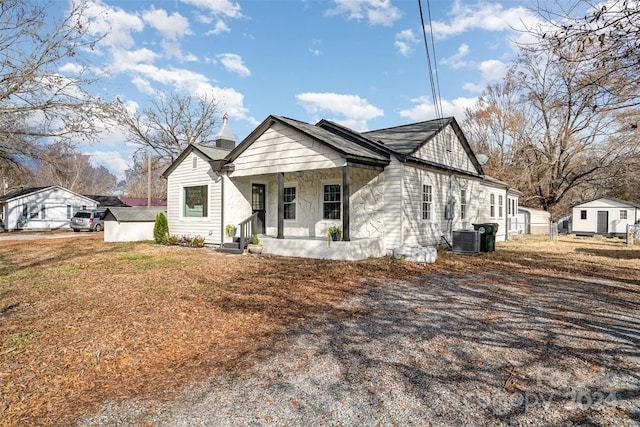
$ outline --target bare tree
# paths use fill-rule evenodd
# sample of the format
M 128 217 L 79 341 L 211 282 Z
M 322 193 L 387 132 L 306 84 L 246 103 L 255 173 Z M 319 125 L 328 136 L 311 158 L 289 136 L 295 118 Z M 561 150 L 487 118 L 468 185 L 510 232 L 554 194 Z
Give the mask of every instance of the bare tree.
M 558 2 L 538 4 L 537 12 L 544 19 L 545 25 L 532 31 L 538 38 L 542 50 L 552 48 L 557 53 L 558 59 L 573 64 L 585 65 L 590 71 L 585 77 L 583 84 L 593 85 L 608 96 L 609 104 L 600 103 L 598 107 L 610 109 L 625 108 L 640 105 L 640 67 L 638 56 L 640 48 L 640 6 L 637 0 L 615 0 L 605 3 L 592 0 L 574 0 L 567 4 Z
M 130 112 L 125 104 L 120 102 L 114 112 L 116 118 L 128 133 L 128 141 L 139 145 L 140 150 L 150 150 L 157 159 L 159 164 L 166 164 L 175 160 L 189 144 L 214 145 L 214 130 L 216 126 L 217 103 L 213 97 L 206 95 L 196 97 L 173 94 L 167 96 L 160 94 L 149 100 L 150 106 L 139 112 Z
M 76 138 L 91 139 L 96 131 L 95 118 L 102 115 L 99 101 L 91 96 L 84 88 L 96 78 L 89 76 L 87 64 L 80 58 L 83 51 L 92 47 L 96 39 L 90 39 L 87 33 L 87 21 L 83 15 L 86 4 L 85 0 L 74 1 L 69 12 L 59 20 L 51 17 L 57 15 L 51 11 L 61 5 L 57 1 L 19 0 L 2 0 L 0 4 L 0 113 L 0 167 L 7 168 L 9 164 L 20 167 L 28 157 L 40 159 L 45 147 L 52 141 L 70 141 Z M 61 65 L 74 64 L 62 73 Z
M 615 112 L 597 106 L 604 96 L 596 86 L 585 84 L 586 77 L 584 68 L 565 61 L 558 61 L 555 50 L 545 51 L 523 51 L 517 63 L 517 71 L 509 77 L 517 94 L 517 102 L 511 102 L 516 95 L 502 93 L 501 97 L 507 96 L 510 102 L 491 104 L 498 109 L 487 118 L 482 104 L 477 108 L 469 111 L 468 118 L 472 129 L 484 129 L 483 136 L 494 146 L 502 146 L 507 141 L 510 165 L 500 164 L 511 171 L 511 183 L 525 193 L 524 201 L 557 214 L 574 199 L 580 200 L 580 193 L 597 188 L 603 181 L 617 173 L 617 167 L 629 157 L 637 155 L 639 142 L 637 138 L 618 138 L 625 125 L 621 123 L 622 109 Z M 489 132 L 485 121 L 495 122 L 494 132 Z M 489 164 L 488 173 L 493 173 Z
M 33 185 L 40 186 L 56 184 L 81 194 L 94 194 L 103 195 L 112 194 L 117 188 L 117 179 L 106 167 L 99 165 L 95 166 L 91 164 L 89 155 L 79 154 L 69 144 L 57 143 L 47 147 L 43 154 L 43 160 L 37 161 L 33 173 Z
M 137 151 L 133 157 L 133 167 L 125 172 L 125 184 L 123 190 L 124 194 L 130 197 L 148 197 L 149 182 L 148 163 L 148 152 L 144 151 Z M 162 161 L 157 156 L 151 158 L 151 197 L 163 199 L 166 198 L 167 187 L 166 186 L 166 180 L 162 178 L 159 173 L 154 173 L 154 171 L 163 171 L 169 164 Z

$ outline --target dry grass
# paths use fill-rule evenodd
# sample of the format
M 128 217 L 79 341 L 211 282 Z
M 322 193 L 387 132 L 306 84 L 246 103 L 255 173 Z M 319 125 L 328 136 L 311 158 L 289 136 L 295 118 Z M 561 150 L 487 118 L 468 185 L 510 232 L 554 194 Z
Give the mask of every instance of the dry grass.
M 291 324 L 331 308 L 347 296 L 361 291 L 364 278 L 423 276 L 438 272 L 467 272 L 493 270 L 506 274 L 515 270 L 560 277 L 588 276 L 604 280 L 615 279 L 638 289 L 640 282 L 640 249 L 627 247 L 619 240 L 562 238 L 558 244 L 535 238 L 499 244 L 497 252 L 475 256 L 442 255 L 436 265 L 419 265 L 384 258 L 359 262 L 341 262 L 272 257 L 259 258 L 222 255 L 209 250 L 161 247 L 144 243 L 119 244 L 104 243 L 98 233 L 79 242 L 71 236 L 67 239 L 0 242 L 0 425 L 70 425 L 77 417 L 91 413 L 101 402 L 143 397 L 171 398 L 180 387 L 226 370 L 241 369 L 256 360 Z

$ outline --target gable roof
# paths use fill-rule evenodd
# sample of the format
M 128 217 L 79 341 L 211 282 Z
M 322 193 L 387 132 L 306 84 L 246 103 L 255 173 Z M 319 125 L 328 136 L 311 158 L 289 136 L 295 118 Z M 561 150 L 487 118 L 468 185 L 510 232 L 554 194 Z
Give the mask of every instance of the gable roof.
M 133 222 L 154 222 L 158 213 L 166 213 L 166 208 L 164 207 L 141 208 L 125 207 L 111 207 L 108 208 L 104 217 L 104 221 Z
M 270 115 L 248 136 L 236 147 L 226 159 L 231 162 L 237 158 L 254 142 L 275 123 L 280 123 L 287 127 L 292 128 L 304 134 L 308 137 L 333 149 L 343 155 L 349 160 L 356 162 L 369 163 L 373 163 L 384 165 L 389 164 L 389 155 L 381 151 L 368 146 L 366 142 L 362 143 L 365 139 L 361 137 L 355 132 L 347 130 L 351 138 L 342 136 L 328 130 L 323 126 L 313 125 L 300 121 L 282 116 Z M 362 140 L 360 144 L 353 140 L 359 137 Z
M 579 206 L 599 200 L 609 200 L 613 202 L 640 209 L 640 205 L 637 204 L 632 202 L 612 197 L 606 196 L 601 196 L 574 204 L 571 207 L 573 208 Z
M 95 200 L 87 196 L 79 194 L 58 185 L 53 185 L 49 186 L 39 187 L 22 188 L 18 190 L 8 193 L 3 196 L 0 196 L 0 201 L 5 202 L 22 197 L 44 191 L 54 189 L 59 189 L 74 195 L 78 197 L 83 198 L 89 201 L 97 203 Z
M 127 206 L 121 199 L 116 196 L 100 195 L 85 195 L 85 196 L 94 200 L 97 202 L 99 207 L 123 206 Z
M 454 117 L 437 119 L 371 131 L 361 133 L 361 135 L 371 140 L 376 141 L 392 151 L 401 158 L 414 160 L 418 160 L 414 155 L 418 150 L 436 138 L 447 126 L 451 127 L 474 166 L 479 175 L 484 175 L 482 167 L 478 161 L 475 154 L 471 148 L 469 143 Z
M 196 144 L 190 144 L 178 157 L 175 161 L 171 163 L 161 175 L 162 177 L 167 178 L 170 174 L 190 153 L 195 152 L 206 158 L 209 163 L 214 163 L 223 160 L 232 150 L 227 149 Z
M 122 197 L 121 199 L 125 207 L 147 207 L 149 201 L 147 197 Z M 167 203 L 166 199 L 156 198 L 151 198 L 151 206 L 154 207 L 167 206 Z

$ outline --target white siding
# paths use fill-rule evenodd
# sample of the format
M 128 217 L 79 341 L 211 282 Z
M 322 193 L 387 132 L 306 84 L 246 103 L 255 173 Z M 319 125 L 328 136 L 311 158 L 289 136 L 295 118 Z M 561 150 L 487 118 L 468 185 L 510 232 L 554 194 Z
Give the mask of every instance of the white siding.
M 221 222 L 221 204 L 222 178 L 214 173 L 206 159 L 193 150 L 172 172 L 169 176 L 167 186 L 167 216 L 170 234 L 179 236 L 184 235 L 194 236 L 198 235 L 205 237 L 206 243 L 217 244 L 222 243 L 223 229 Z M 183 213 L 183 193 L 185 187 L 197 186 L 208 185 L 208 204 L 207 217 L 201 218 L 184 218 Z M 194 169 L 194 157 L 197 161 Z
M 469 172 L 476 173 L 475 168 L 469 158 L 468 154 L 464 149 L 456 134 L 450 125 L 441 132 L 417 151 L 414 155 L 419 158 L 428 161 L 433 162 Z
M 604 211 L 608 213 L 608 233 L 622 234 L 626 232 L 626 228 L 628 224 L 634 224 L 639 218 L 639 210 L 630 204 L 606 198 L 602 198 L 574 206 L 572 210 L 572 232 L 577 233 L 597 233 L 597 217 L 599 211 Z M 620 219 L 620 211 L 626 210 L 627 219 Z M 587 214 L 587 219 L 581 219 L 581 211 L 585 210 Z
M 384 207 L 384 242 L 385 248 L 389 253 L 393 248 L 402 246 L 403 242 L 402 238 L 403 228 L 403 218 L 402 211 L 404 202 L 403 199 L 403 189 L 404 185 L 403 178 L 404 165 L 393 156 L 391 156 L 391 163 L 387 166 L 382 174 L 383 195 Z
M 141 241 L 154 240 L 153 230 L 154 231 L 155 222 L 129 222 L 105 221 L 104 236 L 104 240 L 107 242 L 124 242 Z
M 7 204 L 5 213 L 6 217 L 4 220 L 6 228 L 11 230 L 20 228 L 28 230 L 39 230 L 62 229 L 69 228 L 69 222 L 70 218 L 67 214 L 67 205 L 72 206 L 71 213 L 72 214 L 82 209 L 94 209 L 98 206 L 96 201 L 72 192 L 60 187 L 52 187 L 47 189 L 26 195 L 10 200 Z M 35 206 L 37 213 L 36 217 L 30 218 L 31 206 Z M 28 213 L 27 217 L 23 217 L 23 208 L 26 204 Z M 44 215 L 42 210 L 44 205 Z
M 293 172 L 301 170 L 326 169 L 344 166 L 346 161 L 340 154 L 323 144 L 316 142 L 295 130 L 276 123 L 264 133 L 233 162 L 235 170 L 231 173 L 231 177 L 266 174 L 281 172 Z

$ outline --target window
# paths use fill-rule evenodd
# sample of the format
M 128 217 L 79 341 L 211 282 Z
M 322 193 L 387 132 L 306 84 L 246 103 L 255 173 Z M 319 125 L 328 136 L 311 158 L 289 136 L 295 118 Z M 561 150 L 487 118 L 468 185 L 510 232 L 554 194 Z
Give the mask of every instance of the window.
M 208 186 L 202 186 L 184 187 L 184 208 L 183 213 L 184 217 L 207 217 L 208 199 Z
M 197 169 L 197 157 L 193 157 L 192 162 L 192 169 Z
M 490 217 L 495 217 L 495 194 L 491 193 L 493 194 L 490 194 Z
M 43 203 L 40 208 L 40 219 L 46 219 L 46 207 Z
M 423 185 L 422 198 L 422 220 L 427 220 L 425 221 L 431 220 L 432 216 L 432 185 Z
M 296 187 L 285 187 L 283 196 L 284 200 L 284 220 L 296 220 Z
M 466 218 L 466 190 L 462 188 L 460 195 L 461 202 L 460 211 L 460 216 L 461 220 L 465 220 Z
M 69 219 L 72 218 L 73 215 L 72 210 L 72 206 L 70 205 L 68 205 L 66 206 L 67 210 L 67 216 Z
M 622 220 L 626 220 L 627 218 L 627 210 L 620 210 L 620 217 L 618 217 Z
M 29 218 L 32 219 L 37 219 L 39 216 L 39 208 L 37 204 L 32 204 L 30 207 Z
M 503 216 L 503 195 L 499 195 L 498 198 L 498 217 L 502 218 Z
M 580 219 L 582 220 L 586 220 L 587 218 L 587 210 L 581 210 L 580 213 Z
M 28 216 L 28 205 L 24 204 L 23 207 L 22 212 L 22 216 L 23 218 L 27 218 Z
M 328 184 L 323 186 L 323 219 L 341 219 L 341 186 L 338 184 Z

